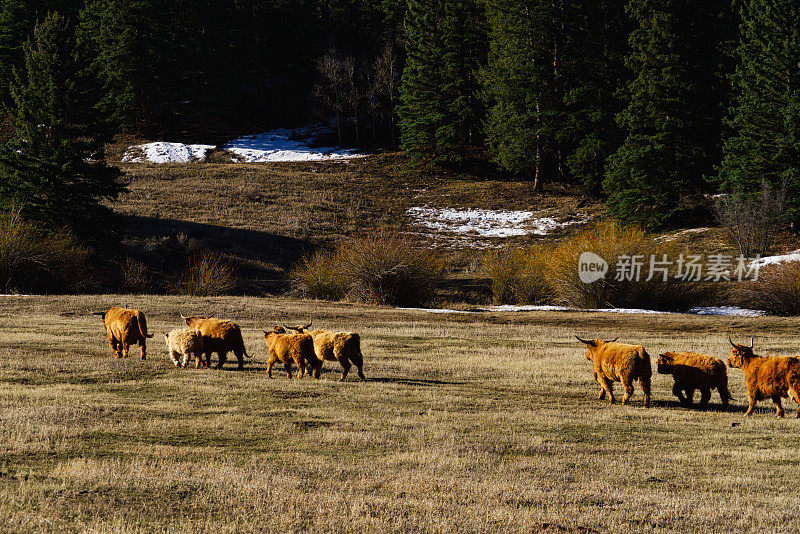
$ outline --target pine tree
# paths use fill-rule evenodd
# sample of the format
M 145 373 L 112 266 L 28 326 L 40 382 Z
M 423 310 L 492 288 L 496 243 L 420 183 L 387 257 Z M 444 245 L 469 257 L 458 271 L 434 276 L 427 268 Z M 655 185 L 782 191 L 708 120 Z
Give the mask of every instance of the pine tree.
M 709 188 L 709 177 L 717 160 L 721 133 L 720 105 L 725 99 L 723 77 L 719 67 L 719 43 L 726 40 L 718 34 L 726 28 L 727 1 L 697 3 L 684 0 L 630 0 L 627 10 L 637 26 L 630 36 L 631 51 L 625 62 L 634 74 L 626 89 L 627 107 L 617 117 L 627 136 L 623 144 L 609 159 L 604 188 L 609 195 L 608 207 L 621 220 L 637 222 L 649 230 L 676 222 L 687 207 L 687 197 Z
M 484 14 L 476 0 L 411 0 L 408 5 L 406 24 L 408 36 L 406 62 L 402 78 L 401 93 L 401 104 L 398 110 L 400 120 L 401 146 L 414 161 L 432 163 L 464 160 L 468 146 L 475 140 L 480 123 L 481 108 L 479 104 L 477 74 L 485 52 Z
M 482 77 L 489 106 L 486 127 L 487 142 L 494 159 L 500 166 L 517 174 L 529 176 L 534 182 L 534 190 L 541 192 L 545 174 L 556 169 L 553 174 L 563 172 L 564 154 L 557 139 L 563 120 L 564 79 L 561 72 L 563 35 L 561 28 L 563 3 L 541 0 L 495 0 L 487 4 L 490 31 L 489 58 Z
M 572 178 L 585 185 L 589 194 L 598 195 L 601 191 L 607 159 L 622 143 L 621 131 L 615 120 L 615 114 L 622 110 L 622 103 L 617 90 L 626 83 L 628 74 L 624 67 L 624 56 L 627 50 L 627 38 L 631 28 L 624 8 L 627 0 L 575 0 L 567 4 L 565 16 L 568 22 L 565 26 L 564 76 L 569 80 L 566 84 L 564 119 L 558 137 L 568 151 L 567 164 Z
M 800 67 L 800 4 L 792 0 L 743 0 L 739 6 L 741 20 L 739 45 L 736 50 L 737 65 L 733 77 L 734 101 L 726 122 L 734 134 L 724 144 L 724 158 L 720 167 L 720 182 L 724 190 L 747 195 L 760 192 L 762 179 L 773 187 L 788 186 L 790 207 L 794 210 L 800 209 Z
M 88 244 L 96 244 L 101 241 L 109 223 L 110 211 L 100 201 L 114 199 L 124 188 L 120 181 L 119 168 L 106 166 L 103 147 L 109 138 L 107 125 L 95 108 L 100 95 L 91 75 L 86 69 L 87 61 L 77 52 L 73 31 L 65 19 L 57 14 L 50 14 L 36 26 L 31 38 L 24 45 L 25 71 L 17 72 L 11 90 L 13 101 L 10 111 L 13 118 L 16 136 L 0 147 L 0 203 L 22 205 L 24 216 L 52 231 L 67 229 Z

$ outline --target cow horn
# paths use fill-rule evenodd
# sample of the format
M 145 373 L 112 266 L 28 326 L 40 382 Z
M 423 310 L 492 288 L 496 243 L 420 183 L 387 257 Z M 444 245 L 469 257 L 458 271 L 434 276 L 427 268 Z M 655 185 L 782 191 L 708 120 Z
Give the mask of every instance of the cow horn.
M 303 326 L 303 329 L 309 329 L 311 326 L 313 322 L 314 321 L 310 322 L 307 325 Z
M 619 336 L 618 336 L 612 340 L 605 340 L 606 343 L 611 343 L 617 341 L 619 338 Z
M 180 315 L 182 319 L 186 319 L 188 317 L 186 317 L 181 314 Z
M 92 312 L 93 315 L 102 315 L 106 312 Z
M 728 333 L 728 339 L 731 345 L 735 348 L 738 346 L 733 342 L 731 338 L 730 333 Z
M 754 345 L 754 336 L 751 336 L 751 343 L 749 347 L 751 349 L 753 349 Z
M 588 341 L 581 338 L 576 335 L 575 334 L 576 339 L 577 339 L 581 342 L 585 344 L 592 344 L 592 341 Z

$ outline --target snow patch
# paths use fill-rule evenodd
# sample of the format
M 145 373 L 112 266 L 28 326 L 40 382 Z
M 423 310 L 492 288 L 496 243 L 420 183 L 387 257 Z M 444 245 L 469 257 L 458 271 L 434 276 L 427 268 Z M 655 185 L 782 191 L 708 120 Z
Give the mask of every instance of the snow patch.
M 225 144 L 224 148 L 236 155 L 239 160 L 245 162 L 275 162 L 335 160 L 356 158 L 366 156 L 355 149 L 345 149 L 334 147 L 311 147 L 315 140 L 321 135 L 331 133 L 333 129 L 329 126 L 316 125 L 297 130 L 291 130 L 282 128 L 269 131 L 256 135 L 239 137 Z
M 129 147 L 122 159 L 123 162 L 130 162 L 139 163 L 143 162 L 158 163 L 186 163 L 190 161 L 201 161 L 205 159 L 208 150 L 215 148 L 215 145 L 192 144 L 192 145 L 180 143 L 164 142 L 154 142 L 145 144 Z
M 766 311 L 740 308 L 731 306 L 713 306 L 711 307 L 699 307 L 691 308 L 687 313 L 699 315 L 728 316 L 757 317 L 766 315 Z
M 800 261 L 800 249 L 791 252 L 786 254 L 766 257 L 753 261 L 753 265 L 756 265 L 760 268 L 768 265 Z
M 501 211 L 478 209 L 469 209 L 463 210 L 448 208 L 412 207 L 405 212 L 414 224 L 436 233 L 467 237 L 500 238 L 528 235 L 545 235 L 571 225 L 585 223 L 588 219 L 575 219 L 560 221 L 552 217 L 536 217 L 535 212 L 525 211 Z

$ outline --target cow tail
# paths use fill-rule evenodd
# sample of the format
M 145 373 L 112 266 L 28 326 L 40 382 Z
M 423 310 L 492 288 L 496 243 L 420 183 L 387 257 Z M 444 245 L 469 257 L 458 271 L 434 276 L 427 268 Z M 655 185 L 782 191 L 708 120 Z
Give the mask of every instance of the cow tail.
M 136 313 L 137 320 L 139 327 L 140 332 L 143 337 L 152 339 L 153 335 L 147 333 L 147 326 L 144 314 L 141 311 L 137 310 Z
M 642 353 L 640 361 L 641 366 L 639 370 L 639 376 L 645 376 L 649 377 L 652 375 L 651 358 L 644 348 L 642 349 Z
M 248 358 L 252 357 L 248 354 L 244 345 L 243 338 L 241 334 L 241 330 L 240 330 L 237 325 L 237 329 L 239 333 L 240 339 L 240 343 L 242 350 L 243 354 Z

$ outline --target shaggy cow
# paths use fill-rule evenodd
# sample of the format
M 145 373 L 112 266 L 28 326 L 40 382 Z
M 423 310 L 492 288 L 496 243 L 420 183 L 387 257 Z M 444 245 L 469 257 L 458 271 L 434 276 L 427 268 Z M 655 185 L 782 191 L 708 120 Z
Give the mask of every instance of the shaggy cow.
M 776 412 L 779 417 L 783 417 L 784 413 L 780 398 L 790 396 L 798 405 L 796 417 L 800 418 L 800 358 L 794 357 L 759 356 L 753 353 L 753 338 L 749 347 L 733 343 L 729 335 L 729 341 L 733 347 L 732 354 L 728 360 L 728 366 L 739 368 L 743 371 L 746 385 L 749 405 L 745 415 L 749 416 L 753 411 L 757 401 L 770 397 L 776 407 Z
M 206 356 L 206 366 L 210 368 L 211 353 L 216 352 L 219 359 L 216 369 L 221 369 L 227 360 L 227 353 L 231 351 L 237 356 L 239 370 L 244 369 L 244 356 L 249 357 L 244 346 L 241 331 L 238 325 L 232 321 L 219 319 L 211 317 L 203 317 L 197 316 L 185 317 L 181 315 L 188 327 L 200 331 L 203 337 L 204 352 Z
M 203 348 L 203 337 L 199 330 L 188 329 L 176 329 L 164 334 L 167 348 L 170 354 L 170 358 L 176 367 L 186 367 L 190 357 L 194 356 L 196 363 L 196 368 L 200 368 L 202 364 Z
M 671 374 L 674 379 L 673 394 L 677 396 L 683 406 L 688 407 L 692 404 L 695 390 L 699 389 L 701 393 L 699 407 L 706 407 L 711 397 L 711 390 L 717 388 L 724 409 L 728 408 L 730 394 L 727 386 L 728 382 L 725 364 L 721 359 L 701 354 L 689 352 L 682 353 L 666 352 L 659 355 L 657 359 L 657 372 L 661 374 Z
M 360 335 L 353 332 L 329 332 L 321 330 L 309 330 L 311 323 L 307 324 L 293 327 L 284 326 L 297 332 L 310 334 L 313 338 L 317 363 L 313 370 L 313 376 L 319 379 L 323 361 L 338 361 L 342 368 L 342 374 L 339 381 L 344 381 L 351 367 L 351 363 L 357 367 L 360 380 L 366 380 L 363 371 L 363 358 L 360 347 Z
M 298 378 L 304 377 L 307 362 L 311 367 L 316 367 L 316 359 L 312 337 L 307 334 L 289 334 L 282 328 L 275 326 L 272 331 L 264 331 L 265 338 L 269 349 L 269 358 L 267 368 L 268 377 L 272 378 L 271 370 L 276 361 L 281 361 L 284 365 L 288 378 L 292 379 L 291 364 L 293 360 L 299 369 Z
M 586 340 L 574 336 L 587 346 L 586 358 L 594 363 L 594 378 L 602 387 L 598 398 L 603 399 L 608 393 L 609 401 L 612 405 L 615 400 L 613 392 L 613 382 L 618 381 L 624 385 L 625 394 L 622 400 L 623 405 L 627 404 L 634 391 L 633 382 L 639 380 L 644 396 L 644 407 L 650 407 L 650 394 L 651 366 L 650 357 L 642 346 L 617 343 L 615 339 L 608 342 L 600 339 Z
M 144 314 L 139 310 L 113 307 L 104 312 L 96 312 L 92 314 L 101 316 L 101 321 L 106 331 L 109 345 L 119 358 L 128 357 L 129 345 L 140 344 L 141 360 L 146 360 L 146 339 L 154 337 L 147 333 L 147 326 Z

